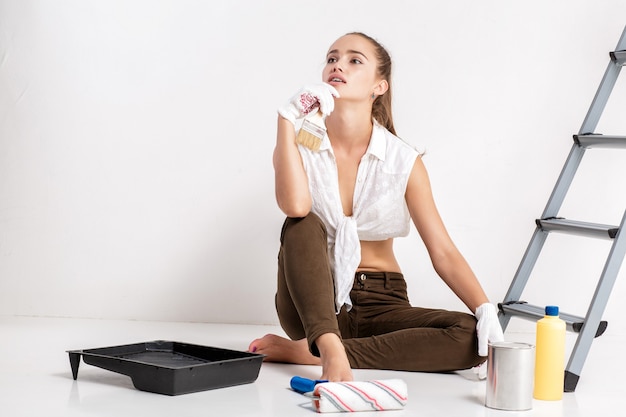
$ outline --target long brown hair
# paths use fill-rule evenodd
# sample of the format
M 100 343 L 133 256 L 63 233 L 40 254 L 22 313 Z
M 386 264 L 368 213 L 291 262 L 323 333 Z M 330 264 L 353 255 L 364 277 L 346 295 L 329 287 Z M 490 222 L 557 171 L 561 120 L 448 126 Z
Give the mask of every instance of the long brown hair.
M 378 75 L 388 83 L 388 91 L 382 95 L 375 98 L 372 108 L 372 116 L 376 121 L 396 136 L 392 113 L 392 82 L 391 78 L 392 68 L 392 63 L 390 55 L 384 47 L 375 39 L 361 32 L 352 32 L 347 34 L 360 36 L 371 42 L 375 49 L 378 63 L 377 68 Z

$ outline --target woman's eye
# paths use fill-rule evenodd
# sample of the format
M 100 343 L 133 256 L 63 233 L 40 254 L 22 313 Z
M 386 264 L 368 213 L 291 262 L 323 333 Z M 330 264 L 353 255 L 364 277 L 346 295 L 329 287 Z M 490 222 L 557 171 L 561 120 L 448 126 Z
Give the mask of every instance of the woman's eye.
M 356 58 L 354 58 L 353 57 L 352 62 L 356 64 L 361 64 L 362 62 L 362 61 Z
M 328 58 L 327 63 L 332 63 L 336 62 L 336 58 L 330 57 L 332 58 Z

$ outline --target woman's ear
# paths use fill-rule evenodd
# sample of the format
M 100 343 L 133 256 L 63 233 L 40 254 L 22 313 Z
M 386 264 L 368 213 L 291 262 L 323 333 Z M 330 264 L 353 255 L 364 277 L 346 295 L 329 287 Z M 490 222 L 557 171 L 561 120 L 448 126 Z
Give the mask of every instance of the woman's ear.
M 378 82 L 374 89 L 374 93 L 376 96 L 380 96 L 387 92 L 389 88 L 389 85 L 387 81 L 383 79 Z

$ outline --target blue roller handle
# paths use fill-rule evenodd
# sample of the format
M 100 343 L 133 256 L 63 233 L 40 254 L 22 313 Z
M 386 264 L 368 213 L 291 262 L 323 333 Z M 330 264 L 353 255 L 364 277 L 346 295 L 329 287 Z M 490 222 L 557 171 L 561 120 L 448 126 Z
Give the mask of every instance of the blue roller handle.
M 293 376 L 290 382 L 291 388 L 295 391 L 302 394 L 314 391 L 316 385 L 319 383 L 329 382 L 326 380 L 313 380 L 297 376 Z

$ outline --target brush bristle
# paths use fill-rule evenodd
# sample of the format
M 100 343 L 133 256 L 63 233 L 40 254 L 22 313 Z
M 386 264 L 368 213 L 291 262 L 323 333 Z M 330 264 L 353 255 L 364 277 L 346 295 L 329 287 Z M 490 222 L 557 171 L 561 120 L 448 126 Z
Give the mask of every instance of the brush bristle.
M 321 145 L 322 139 L 309 132 L 306 132 L 301 130 L 296 138 L 296 143 L 300 144 L 314 151 L 318 151 Z
M 321 145 L 323 139 L 325 135 L 326 131 L 325 127 L 320 125 L 309 119 L 305 119 L 299 132 L 296 138 L 296 143 L 300 144 L 314 151 L 318 151 Z M 323 119 L 320 118 L 321 123 L 323 123 Z

